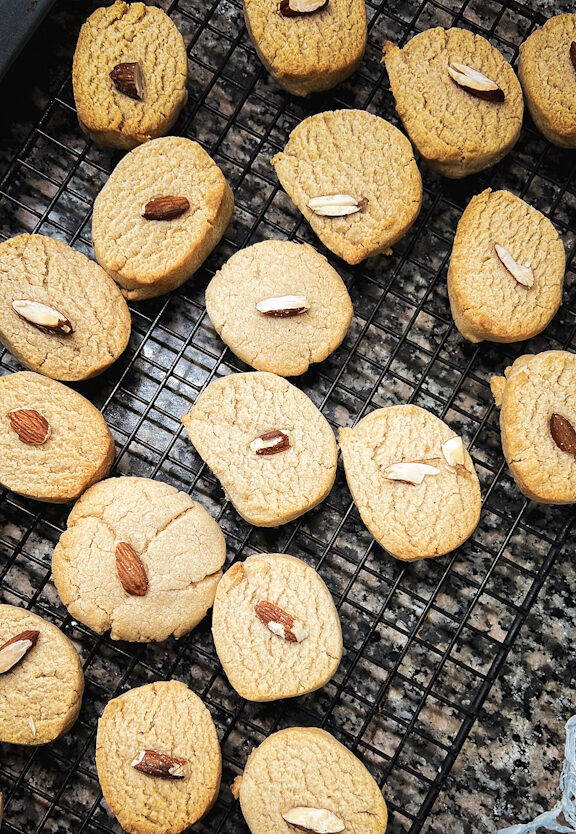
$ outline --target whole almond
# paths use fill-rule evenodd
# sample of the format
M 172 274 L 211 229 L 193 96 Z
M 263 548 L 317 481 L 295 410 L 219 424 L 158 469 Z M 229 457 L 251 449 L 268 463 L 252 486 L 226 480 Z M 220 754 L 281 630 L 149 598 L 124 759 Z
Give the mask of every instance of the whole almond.
M 289 642 L 301 642 L 309 635 L 303 624 L 298 621 L 290 614 L 268 600 L 261 600 L 255 604 L 255 612 L 259 620 L 273 633 Z
M 505 100 L 505 94 L 498 84 L 480 72 L 460 62 L 452 61 L 448 65 L 448 72 L 453 81 L 473 96 L 489 101 L 499 103 Z
M 41 413 L 34 409 L 16 409 L 7 413 L 7 417 L 13 430 L 18 436 L 21 441 L 29 445 L 41 445 L 47 441 L 51 434 L 51 427 L 48 421 Z
M 320 10 L 326 6 L 329 0 L 281 0 L 280 5 L 280 13 L 286 17 L 292 17 L 305 16 Z
M 141 216 L 145 219 L 150 220 L 169 220 L 174 219 L 184 214 L 190 208 L 190 204 L 187 197 L 166 195 L 154 198 L 146 203 L 142 208 Z
M 554 412 L 549 419 L 549 427 L 551 435 L 557 447 L 562 451 L 572 455 L 576 457 L 576 431 L 568 419 Z
M 421 461 L 407 461 L 389 465 L 384 471 L 384 477 L 389 480 L 397 481 L 412 485 L 420 485 L 426 476 L 436 476 L 440 474 L 440 469 Z
M 55 308 L 41 302 L 25 299 L 15 299 L 12 303 L 12 308 L 20 317 L 40 330 L 49 333 L 55 333 L 66 336 L 71 335 L 74 331 L 72 324 L 66 316 Z
M 569 52 L 571 61 L 574 68 L 576 71 L 576 42 L 572 41 L 571 43 Z
M 283 819 L 292 826 L 299 830 L 316 834 L 338 834 L 344 831 L 346 827 L 342 820 L 329 810 L 304 806 L 297 806 L 282 814 Z
M 509 274 L 520 284 L 529 288 L 533 286 L 534 282 L 534 274 L 532 269 L 529 264 L 522 264 L 514 259 L 510 252 L 502 245 L 495 243 L 494 250 L 499 260 Z
M 27 630 L 18 634 L 3 644 L 0 648 L 0 675 L 13 668 L 37 642 L 40 632 L 36 630 Z
M 273 317 L 291 317 L 301 315 L 310 309 L 305 295 L 289 295 L 285 296 L 267 297 L 256 303 L 256 309 L 262 314 Z
M 118 542 L 115 549 L 116 561 L 116 568 L 119 579 L 125 591 L 130 594 L 136 596 L 145 596 L 148 589 L 148 578 L 143 563 L 134 548 L 128 542 Z
M 140 751 L 137 757 L 132 763 L 132 767 L 139 771 L 148 775 L 164 778 L 183 779 L 185 775 L 184 770 L 187 760 L 149 749 L 145 749 Z
M 316 215 L 331 217 L 337 217 L 349 215 L 363 210 L 368 204 L 368 199 L 363 197 L 358 200 L 349 194 L 335 194 L 311 198 L 308 203 L 308 207 L 312 209 Z
M 143 81 L 141 69 L 138 62 L 126 62 L 115 65 L 109 76 L 118 90 L 130 98 L 137 100 L 141 100 L 143 95 Z
M 276 454 L 287 450 L 290 446 L 290 439 L 288 430 L 282 430 L 276 429 L 265 433 L 254 439 L 250 444 L 250 449 L 260 456 L 267 456 Z

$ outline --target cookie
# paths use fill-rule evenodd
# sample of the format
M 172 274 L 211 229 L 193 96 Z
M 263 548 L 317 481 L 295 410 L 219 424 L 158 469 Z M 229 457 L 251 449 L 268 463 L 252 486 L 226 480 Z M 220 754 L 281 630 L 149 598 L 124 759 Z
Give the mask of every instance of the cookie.
M 271 159 L 281 184 L 326 247 L 350 264 L 356 264 L 369 257 L 384 253 L 390 254 L 390 247 L 404 236 L 419 214 L 422 200 L 422 183 L 410 143 L 401 132 L 384 120 L 363 110 L 341 110 L 319 113 L 304 120 L 292 132 L 284 150 Z
M 329 590 L 315 570 L 299 559 L 285 554 L 254 554 L 244 561 L 235 563 L 225 574 L 217 589 L 213 613 L 213 634 L 216 650 L 223 668 L 231 684 L 240 696 L 252 701 L 269 701 L 301 695 L 318 689 L 330 680 L 338 667 L 342 654 L 342 636 L 339 618 Z
M 471 199 L 458 224 L 448 272 L 448 291 L 453 318 L 460 333 L 471 342 L 479 342 L 485 339 L 497 342 L 512 342 L 531 338 L 546 327 L 560 306 L 565 268 L 564 246 L 551 222 L 537 210 L 508 191 L 493 191 L 489 188 Z
M 536 126 L 551 143 L 566 148 L 576 148 L 576 45 L 576 14 L 561 14 L 547 20 L 542 28 L 535 30 L 519 48 L 518 72 L 529 111 Z
M 434 170 L 447 177 L 458 178 L 481 171 L 495 164 L 511 151 L 519 136 L 523 115 L 523 99 L 521 87 L 512 68 L 499 51 L 481 36 L 460 28 L 433 28 L 417 34 L 402 49 L 387 41 L 384 45 L 384 59 L 398 113 L 416 149 Z
M 169 132 L 187 100 L 187 53 L 182 37 L 168 16 L 160 9 L 140 2 L 131 4 L 116 2 L 111 6 L 97 9 L 81 28 L 73 60 L 73 90 L 80 126 L 98 144 L 124 149 L 129 149 Z
M 54 582 L 63 603 L 73 617 L 100 634 L 111 628 L 111 639 L 144 642 L 165 640 L 171 635 L 178 638 L 189 632 L 201 621 L 212 604 L 225 558 L 225 540 L 219 527 L 203 507 L 184 493 L 167 484 L 145 478 L 121 477 L 102 481 L 86 491 L 70 513 L 67 530 L 63 533 L 53 553 L 52 568 Z
M 340 428 L 339 438 L 347 481 L 355 503 L 365 524 L 378 543 L 399 560 L 410 561 L 442 555 L 459 546 L 472 534 L 479 520 L 481 505 L 480 486 L 472 461 L 461 440 L 444 422 L 426 410 L 414 405 L 402 405 L 374 410 L 353 428 Z
M 246 25 L 260 59 L 276 81 L 290 93 L 300 96 L 333 88 L 357 69 L 363 57 L 367 38 L 367 24 L 364 0 L 285 0 L 272 4 L 267 0 L 243 0 Z
M 322 361 L 340 345 L 351 322 L 353 310 L 349 295 L 341 278 L 324 257 L 307 244 L 301 245 L 286 241 L 268 240 L 243 249 L 233 255 L 214 276 L 206 291 L 206 308 L 212 324 L 222 339 L 239 358 L 259 370 L 289 376 L 303 374 L 311 363 Z
M 504 377 L 492 377 L 491 386 L 497 406 L 501 408 L 500 423 L 503 452 L 515 482 L 524 495 L 538 503 L 567 504 L 576 502 L 576 355 L 565 351 L 555 350 L 533 355 L 529 354 L 519 357 L 511 367 L 506 368 Z
M 60 383 L 32 372 L 24 371 L 0 377 L 0 484 L 21 495 L 41 501 L 64 503 L 75 500 L 92 484 L 106 476 L 112 465 L 114 457 L 114 441 L 101 413 L 83 396 Z
M 48 743 L 68 732 L 76 721 L 81 705 L 84 686 L 84 677 L 79 657 L 71 641 L 55 626 L 27 610 L 0 603 L 0 742 L 34 746 Z
M 126 348 L 130 336 L 131 320 L 127 305 L 116 285 L 102 268 L 64 243 L 39 234 L 23 234 L 0 244 L 0 342 L 26 367 L 58 380 L 75 381 L 94 377 L 110 366 Z
M 140 300 L 160 295 L 178 287 L 198 269 L 220 240 L 229 222 L 234 206 L 233 194 L 221 170 L 199 144 L 182 137 L 166 137 L 137 148 L 122 159 L 95 200 L 92 221 L 92 234 L 95 256 L 99 263 L 122 288 L 125 296 L 133 300 Z
M 239 789 L 239 797 L 243 814 L 252 834 L 292 834 L 296 828 L 312 832 L 345 832 L 349 834 L 384 834 L 387 824 L 387 808 L 379 788 L 369 772 L 358 758 L 326 731 L 312 727 L 294 727 L 273 733 L 249 755 Z
M 268 527 L 287 523 L 316 506 L 329 494 L 335 479 L 337 459 L 336 441 L 330 425 L 308 397 L 285 379 L 265 371 L 233 374 L 211 382 L 182 421 L 196 450 L 220 481 L 226 496 L 245 520 L 254 525 Z
M 202 702 L 185 684 L 175 681 L 161 681 L 133 689 L 108 702 L 99 721 L 96 742 L 96 767 L 105 802 L 128 834 L 179 834 L 205 815 L 217 798 L 221 775 L 221 755 L 217 732 L 210 714 Z

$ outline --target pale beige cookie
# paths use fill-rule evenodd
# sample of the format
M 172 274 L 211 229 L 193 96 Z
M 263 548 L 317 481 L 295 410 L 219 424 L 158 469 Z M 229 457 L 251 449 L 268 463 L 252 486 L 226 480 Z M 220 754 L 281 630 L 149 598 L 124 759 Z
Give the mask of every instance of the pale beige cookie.
M 412 404 L 376 409 L 352 428 L 340 428 L 339 438 L 348 485 L 363 521 L 378 543 L 397 559 L 409 561 L 442 555 L 458 547 L 472 534 L 479 520 L 481 505 L 480 486 L 472 461 L 462 442 L 444 422 L 428 411 Z
M 278 83 L 290 93 L 301 96 L 330 89 L 345 79 L 358 68 L 364 53 L 367 37 L 366 8 L 363 0 L 263 0 L 244 0 L 244 11 L 247 28 L 261 61 Z
M 448 291 L 451 309 L 457 328 L 466 339 L 477 343 L 485 339 L 497 342 L 512 342 L 531 338 L 546 327 L 560 306 L 566 261 L 563 245 L 551 222 L 541 213 L 507 190 L 494 192 L 489 188 L 471 199 L 458 224 L 448 272 Z
M 53 378 L 68 381 L 81 380 L 96 376 L 110 366 L 125 349 L 130 336 L 131 320 L 126 303 L 116 285 L 101 267 L 60 241 L 38 234 L 23 234 L 0 244 L 0 341 L 26 367 Z
M 41 745 L 55 740 L 70 730 L 77 718 L 81 705 L 84 686 L 84 677 L 79 657 L 71 641 L 55 626 L 27 610 L 9 605 L 0 605 L 0 742 L 28 745 Z
M 227 677 L 240 696 L 252 701 L 268 701 L 305 694 L 321 687 L 334 675 L 342 655 L 342 636 L 339 618 L 329 590 L 319 575 L 303 561 L 285 554 L 255 554 L 229 568 L 218 586 L 213 611 L 213 634 L 216 650 Z
M 286 241 L 268 240 L 243 249 L 233 255 L 214 276 L 206 291 L 206 306 L 211 322 L 223 340 L 238 357 L 259 370 L 290 376 L 304 373 L 312 362 L 320 362 L 339 346 L 347 332 L 353 313 L 352 304 L 344 282 L 324 257 L 307 244 L 301 245 Z
M 73 89 L 80 125 L 97 144 L 127 149 L 167 133 L 174 124 L 187 99 L 187 55 L 183 39 L 175 25 L 161 9 L 139 2 L 130 5 L 119 1 L 110 6 L 97 9 L 88 19 L 80 31 L 73 62 Z
M 128 299 L 141 300 L 165 293 L 179 286 L 195 272 L 221 239 L 231 217 L 234 205 L 233 194 L 221 170 L 199 144 L 183 137 L 165 137 L 137 148 L 122 159 L 95 200 L 92 221 L 92 235 L 95 255 L 99 263 L 122 288 Z
M 73 617 L 101 634 L 111 628 L 111 639 L 144 642 L 165 640 L 171 635 L 178 638 L 187 633 L 201 621 L 212 604 L 225 558 L 225 540 L 219 527 L 203 507 L 184 493 L 167 484 L 144 478 L 122 477 L 105 480 L 91 487 L 75 505 L 68 519 L 68 528 L 62 535 L 53 553 L 52 568 L 54 582 L 62 601 Z
M 179 834 L 197 821 L 211 808 L 217 797 L 221 778 L 221 754 L 217 733 L 211 715 L 200 699 L 185 684 L 175 681 L 162 681 L 135 688 L 109 702 L 99 720 L 96 744 L 96 765 L 104 799 L 124 830 L 130 834 Z
M 384 120 L 363 110 L 340 110 L 320 113 L 304 120 L 292 132 L 284 150 L 271 159 L 280 182 L 320 239 L 331 251 L 352 265 L 368 257 L 390 252 L 390 247 L 404 236 L 419 214 L 422 198 L 422 182 L 409 141 L 398 129 Z M 325 197 L 335 198 L 326 202 Z
M 310 832 L 335 832 L 344 831 L 348 834 L 384 834 L 387 824 L 387 808 L 378 785 L 361 761 L 326 731 L 312 727 L 294 727 L 274 733 L 252 751 L 246 764 L 239 790 L 239 797 L 243 814 L 252 834 L 294 834 L 295 826 Z M 289 824 L 285 818 L 292 819 L 294 824 Z M 317 827 L 310 827 L 312 819 Z
M 0 377 L 0 484 L 17 493 L 41 501 L 64 503 L 75 500 L 92 484 L 106 476 L 114 460 L 114 441 L 101 413 L 84 397 L 61 383 L 31 372 L 19 372 Z
M 212 382 L 198 398 L 190 413 L 181 417 L 191 441 L 221 483 L 226 495 L 243 518 L 256 526 L 275 526 L 289 522 L 316 506 L 329 494 L 335 479 L 337 459 L 337 446 L 332 429 L 321 413 L 305 394 L 286 380 L 271 373 L 251 372 L 230 375 Z
M 559 351 L 546 351 L 536 355 L 527 354 L 518 358 L 511 367 L 506 368 L 504 377 L 492 377 L 491 385 L 497 406 L 501 407 L 500 422 L 503 452 L 517 486 L 528 498 L 541 503 L 566 504 L 576 502 L 576 354 Z
M 549 141 L 561 147 L 576 148 L 576 14 L 561 14 L 547 20 L 543 27 L 533 32 L 519 48 L 518 72 L 530 114 L 537 127 Z
M 522 90 L 513 69 L 497 49 L 481 36 L 460 28 L 432 28 L 416 35 L 401 49 L 389 42 L 384 43 L 384 60 L 398 112 L 414 146 L 432 168 L 447 177 L 458 178 L 483 170 L 495 164 L 509 152 L 517 141 L 522 124 L 523 110 Z M 481 74 L 498 89 L 487 93 L 495 100 L 486 100 L 470 92 L 470 86 L 464 86 L 453 79 L 448 69 L 461 70 L 463 64 L 466 76 L 470 70 Z

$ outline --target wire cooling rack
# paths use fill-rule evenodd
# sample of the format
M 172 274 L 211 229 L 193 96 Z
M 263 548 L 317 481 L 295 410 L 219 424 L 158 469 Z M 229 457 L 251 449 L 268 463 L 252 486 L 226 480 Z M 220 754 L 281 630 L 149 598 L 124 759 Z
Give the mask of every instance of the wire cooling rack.
M 172 295 L 131 306 L 134 328 L 127 353 L 102 377 L 76 387 L 101 409 L 117 440 L 115 472 L 161 479 L 189 492 L 217 518 L 227 537 L 229 562 L 259 551 L 286 551 L 313 564 L 330 588 L 342 618 L 345 653 L 336 677 L 320 691 L 298 699 L 259 705 L 240 700 L 224 678 L 211 640 L 209 616 L 188 638 L 151 645 L 114 643 L 71 620 L 58 598 L 50 577 L 50 554 L 65 525 L 67 511 L 0 491 L 0 583 L 2 600 L 32 610 L 63 628 L 82 655 L 87 689 L 78 723 L 64 739 L 40 749 L 0 745 L 0 783 L 6 807 L 3 833 L 121 831 L 101 799 L 94 760 L 96 722 L 108 699 L 129 688 L 170 676 L 184 681 L 205 700 L 216 722 L 224 754 L 223 782 L 218 801 L 196 832 L 248 832 L 229 789 L 251 749 L 277 728 L 301 724 L 325 727 L 362 759 L 382 787 L 391 812 L 389 832 L 419 832 L 560 549 L 566 545 L 573 514 L 570 509 L 532 505 L 519 494 L 504 464 L 488 380 L 522 353 L 550 348 L 574 348 L 576 300 L 572 258 L 576 224 L 575 156 L 548 145 L 528 119 L 516 148 L 497 168 L 461 182 L 447 182 L 423 167 L 424 199 L 421 216 L 391 257 L 379 257 L 352 268 L 327 254 L 348 285 L 356 312 L 345 343 L 327 360 L 296 381 L 334 426 L 352 424 L 373 408 L 412 401 L 434 412 L 467 440 L 481 481 L 484 500 L 481 522 L 471 539 L 453 555 L 402 565 L 375 546 L 352 503 L 340 466 L 333 491 L 322 505 L 299 520 L 276 530 L 252 528 L 239 518 L 185 437 L 179 418 L 214 377 L 246 369 L 222 344 L 205 316 L 204 289 L 216 269 L 238 248 L 269 237 L 307 241 L 323 249 L 279 186 L 269 161 L 301 118 L 324 109 L 358 106 L 398 123 L 379 54 L 384 38 L 400 42 L 433 25 L 466 27 L 485 35 L 513 62 L 520 42 L 548 16 L 565 9 L 557 3 L 442 0 L 393 0 L 368 4 L 369 44 L 361 70 L 331 93 L 301 101 L 279 90 L 262 69 L 244 27 L 240 0 L 178 0 L 162 3 L 183 34 L 190 58 L 189 103 L 174 131 L 199 141 L 221 166 L 234 189 L 237 208 L 225 238 L 193 280 Z M 564 305 L 544 335 L 522 345 L 498 346 L 466 344 L 452 325 L 446 293 L 446 271 L 455 225 L 469 198 L 487 185 L 509 188 L 549 215 L 563 237 L 569 256 Z M 68 63 L 66 76 L 0 182 L 0 236 L 36 231 L 62 239 L 90 256 L 91 204 L 121 155 L 89 143 L 77 126 Z M 78 30 L 60 28 L 53 49 L 71 53 Z M 0 357 L 1 374 L 21 369 L 6 351 Z M 98 4 L 86 1 L 77 12 L 79 24 Z M 467 830 L 455 819 L 451 834 Z

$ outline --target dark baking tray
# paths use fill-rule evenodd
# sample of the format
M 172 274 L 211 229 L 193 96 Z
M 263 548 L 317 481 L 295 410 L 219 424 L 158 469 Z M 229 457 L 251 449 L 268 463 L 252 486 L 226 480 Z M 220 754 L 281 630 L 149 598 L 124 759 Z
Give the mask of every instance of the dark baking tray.
M 0 79 L 2 78 L 26 43 L 40 24 L 55 0 L 0 0 Z

